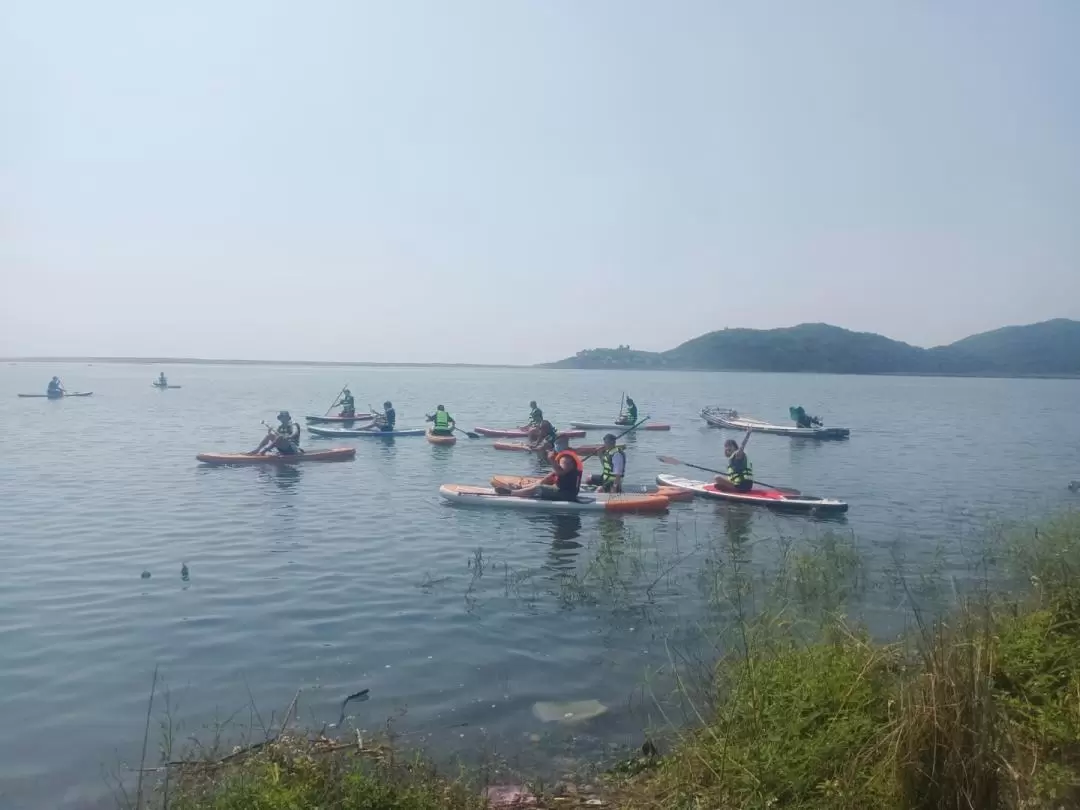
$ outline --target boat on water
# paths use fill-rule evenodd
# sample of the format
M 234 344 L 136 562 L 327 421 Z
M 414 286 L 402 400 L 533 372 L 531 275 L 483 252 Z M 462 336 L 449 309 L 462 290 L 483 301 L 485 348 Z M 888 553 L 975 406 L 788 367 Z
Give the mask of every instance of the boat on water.
M 849 428 L 819 426 L 805 428 L 771 423 L 751 417 L 741 416 L 737 411 L 724 408 L 706 408 L 701 411 L 701 416 L 709 426 L 742 431 L 751 430 L 758 433 L 825 440 L 842 439 L 850 438 Z
M 358 421 L 368 421 L 374 419 L 374 414 L 368 413 L 356 413 L 351 416 L 337 415 L 323 416 L 309 415 L 304 417 L 306 422 L 310 424 L 349 424 Z
M 94 392 L 91 391 L 87 392 L 65 392 L 59 395 L 55 395 L 36 393 L 20 393 L 16 395 L 20 398 L 44 398 L 52 400 L 75 397 L 87 397 L 92 396 Z
M 613 495 L 599 493 L 591 495 L 580 495 L 575 501 L 557 501 L 500 494 L 493 488 L 453 484 L 446 484 L 440 487 L 440 493 L 444 499 L 456 505 L 486 508 L 518 510 L 559 512 L 660 513 L 667 512 L 670 500 L 661 494 Z
M 322 428 L 309 424 L 306 430 L 312 435 L 322 437 L 342 438 L 349 437 L 384 438 L 422 436 L 426 434 L 426 428 L 411 428 L 386 431 L 375 429 Z
M 780 510 L 801 511 L 819 514 L 842 513 L 848 511 L 848 504 L 840 500 L 782 491 L 756 483 L 750 491 L 742 492 L 725 490 L 717 488 L 714 483 L 690 479 L 668 474 L 659 474 L 656 480 L 659 485 L 690 491 L 698 496 L 731 502 L 758 505 Z
M 481 427 L 475 427 L 474 431 L 482 436 L 493 438 L 525 438 L 529 436 L 530 430 L 518 428 L 505 429 Z M 557 432 L 557 438 L 583 438 L 587 433 L 583 430 L 566 430 Z
M 573 421 L 569 423 L 571 427 L 583 430 L 602 430 L 606 429 L 615 430 L 627 430 L 634 426 L 630 424 L 603 423 L 599 422 L 583 422 Z M 635 430 L 650 431 L 671 431 L 671 425 L 659 423 L 648 423 L 643 425 L 639 425 Z
M 290 464 L 321 461 L 342 461 L 354 458 L 356 453 L 356 448 L 350 447 L 342 447 L 323 450 L 302 452 L 293 454 L 280 454 L 272 452 L 263 454 L 245 453 L 201 453 L 196 456 L 196 460 L 209 465 L 248 465 L 271 464 Z

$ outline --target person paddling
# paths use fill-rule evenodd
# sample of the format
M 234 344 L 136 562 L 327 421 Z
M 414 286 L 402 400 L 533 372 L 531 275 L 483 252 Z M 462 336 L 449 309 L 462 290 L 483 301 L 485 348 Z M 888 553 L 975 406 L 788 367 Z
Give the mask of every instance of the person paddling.
M 167 379 L 165 373 L 161 372 L 158 379 L 157 384 L 160 387 L 168 387 Z
M 625 403 L 625 413 L 619 416 L 615 423 L 619 425 L 629 425 L 636 424 L 638 417 L 638 409 L 635 402 L 631 397 L 627 396 Z
M 554 471 L 536 484 L 509 493 L 514 497 L 538 498 L 542 500 L 557 501 L 576 501 L 580 491 L 583 465 L 576 453 L 568 450 L 557 453 L 554 463 Z
M 65 391 L 60 380 L 57 376 L 54 376 L 49 383 L 47 389 L 47 396 L 50 398 L 61 398 L 65 393 Z
M 396 412 L 390 400 L 383 403 L 384 412 L 375 416 L 373 425 L 364 429 L 385 432 L 390 432 L 394 431 L 396 423 Z
M 529 435 L 529 445 L 531 450 L 548 454 L 556 450 L 558 439 L 558 434 L 554 427 L 548 420 L 544 419 L 539 425 L 531 429 Z
M 346 417 L 351 417 L 355 416 L 355 400 L 350 390 L 347 386 L 343 390 L 336 404 L 340 404 L 341 408 L 339 416 Z
M 453 435 L 453 431 L 456 423 L 446 410 L 443 404 L 439 404 L 434 414 L 427 416 L 427 420 L 433 423 L 431 430 L 431 435 L 442 436 L 448 436 Z
M 715 479 L 715 485 L 717 489 L 728 491 L 747 492 L 753 488 L 753 474 L 752 465 L 745 453 L 745 447 L 753 431 L 748 429 L 741 445 L 731 439 L 726 440 L 724 444 L 724 454 L 728 461 L 727 475 L 718 475 Z
M 301 452 L 300 447 L 300 426 L 291 420 L 291 416 L 288 411 L 281 411 L 278 415 L 279 425 L 274 429 L 269 430 L 267 434 L 257 448 L 253 451 L 252 455 L 264 455 L 272 449 L 283 455 L 293 455 Z
M 591 476 L 588 481 L 589 484 L 609 493 L 621 493 L 626 464 L 625 447 L 616 444 L 617 439 L 615 435 L 609 433 L 603 437 L 603 448 L 598 454 L 602 472 Z

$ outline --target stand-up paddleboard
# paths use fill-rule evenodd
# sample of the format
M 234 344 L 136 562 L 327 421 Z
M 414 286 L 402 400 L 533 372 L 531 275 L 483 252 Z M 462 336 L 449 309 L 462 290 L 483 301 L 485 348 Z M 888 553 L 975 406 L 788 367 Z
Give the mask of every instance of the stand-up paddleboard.
M 732 502 L 760 505 L 776 509 L 817 512 L 818 513 L 841 513 L 848 511 L 848 503 L 838 500 L 805 495 L 789 495 L 778 490 L 756 484 L 748 492 L 741 492 L 718 489 L 715 484 L 668 474 L 657 475 L 657 483 L 663 486 L 669 486 L 690 491 L 700 496 Z
M 494 488 L 447 484 L 440 487 L 441 496 L 453 504 L 486 508 L 562 512 L 604 512 L 615 513 L 638 512 L 650 513 L 667 512 L 669 499 L 662 495 L 580 495 L 576 501 L 554 501 L 497 494 Z
M 247 465 L 270 464 L 288 464 L 319 461 L 340 461 L 355 458 L 356 448 L 335 448 L 291 454 L 280 454 L 273 452 L 264 454 L 242 453 L 201 453 L 196 456 L 197 460 L 205 464 L 216 465 Z

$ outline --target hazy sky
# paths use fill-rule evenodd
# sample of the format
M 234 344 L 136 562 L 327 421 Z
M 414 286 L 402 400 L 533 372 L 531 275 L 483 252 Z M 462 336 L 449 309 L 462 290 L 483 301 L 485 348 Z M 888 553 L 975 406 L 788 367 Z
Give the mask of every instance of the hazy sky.
M 930 346 L 1000 325 L 1080 315 L 1080 4 L 1077 0 L 774 2 L 545 0 L 335 2 L 3 0 L 0 4 L 0 355 L 93 354 L 400 361 L 537 362 L 599 345 L 660 349 L 723 326 L 774 327 L 819 320 Z

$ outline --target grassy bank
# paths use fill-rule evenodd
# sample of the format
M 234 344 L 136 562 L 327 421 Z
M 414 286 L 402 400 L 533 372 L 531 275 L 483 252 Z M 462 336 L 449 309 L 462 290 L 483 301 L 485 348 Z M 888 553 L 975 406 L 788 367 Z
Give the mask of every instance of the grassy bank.
M 912 617 L 911 632 L 892 644 L 875 643 L 837 611 L 845 591 L 860 581 L 859 563 L 846 547 L 828 543 L 815 555 L 792 555 L 769 598 L 747 610 L 744 600 L 750 589 L 734 569 L 720 586 L 738 610 L 705 686 L 684 689 L 679 698 L 699 721 L 688 730 L 667 729 L 662 756 L 635 759 L 608 775 L 602 800 L 608 808 L 680 810 L 763 808 L 926 810 L 941 808 L 1080 808 L 1080 515 L 1068 515 L 1038 528 L 1010 532 L 986 554 L 983 586 L 957 602 L 945 616 L 925 617 L 911 592 L 903 592 Z M 355 744 L 287 736 L 225 758 L 174 766 L 159 772 L 155 799 L 144 804 L 192 810 L 234 810 L 428 810 L 484 807 L 476 779 L 436 771 L 426 762 Z M 573 807 L 585 800 L 547 796 L 537 787 L 537 807 Z

